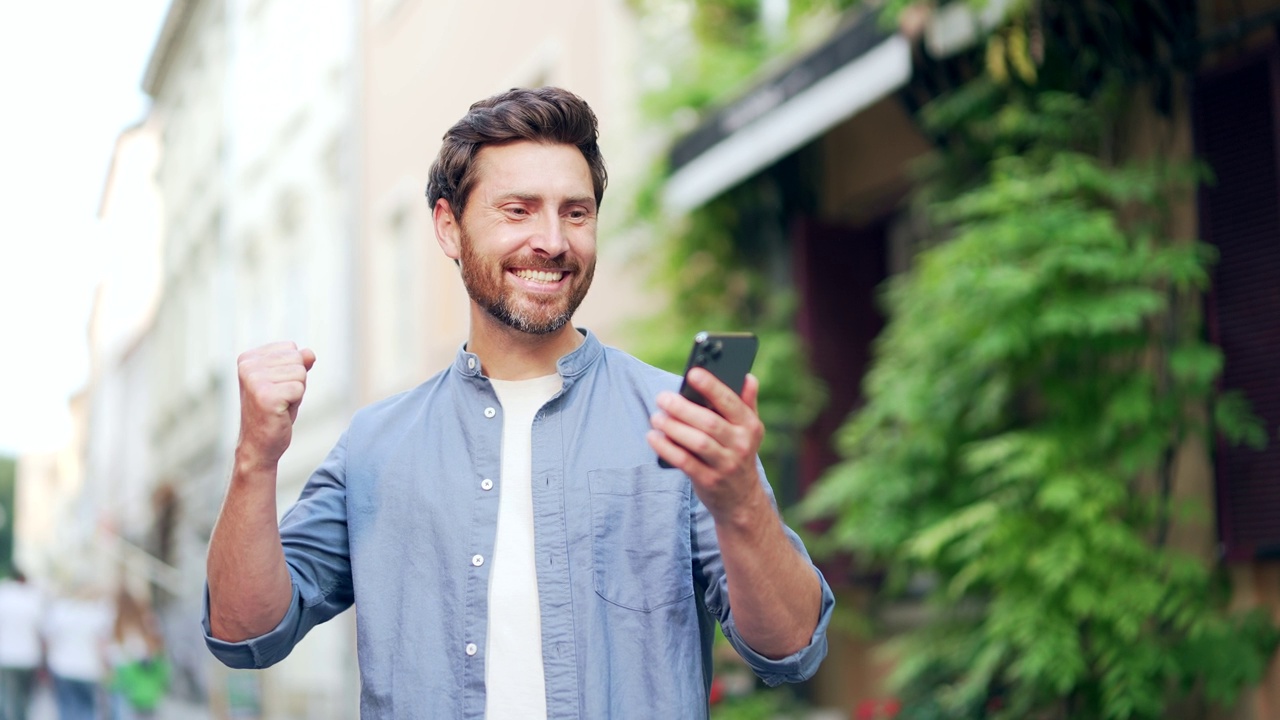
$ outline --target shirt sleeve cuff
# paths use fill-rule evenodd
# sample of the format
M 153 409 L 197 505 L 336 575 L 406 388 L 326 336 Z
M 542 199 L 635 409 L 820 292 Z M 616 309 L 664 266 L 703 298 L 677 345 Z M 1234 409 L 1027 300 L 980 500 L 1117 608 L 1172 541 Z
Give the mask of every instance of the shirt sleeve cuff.
M 722 625 L 722 631 L 740 656 L 762 681 L 771 687 L 786 683 L 802 682 L 811 678 L 816 672 L 827 653 L 828 645 L 826 635 L 834 606 L 834 593 L 818 571 L 821 590 L 821 607 L 818 622 L 807 646 L 784 658 L 774 659 L 763 656 L 750 647 L 738 634 L 732 614 Z
M 204 593 L 202 625 L 205 642 L 212 654 L 226 666 L 237 669 L 262 669 L 275 664 L 288 655 L 294 644 L 295 630 L 301 621 L 302 603 L 296 584 L 293 588 L 293 598 L 285 615 L 276 627 L 263 635 L 237 642 L 228 642 L 213 637 L 211 631 L 208 587 L 206 582 Z

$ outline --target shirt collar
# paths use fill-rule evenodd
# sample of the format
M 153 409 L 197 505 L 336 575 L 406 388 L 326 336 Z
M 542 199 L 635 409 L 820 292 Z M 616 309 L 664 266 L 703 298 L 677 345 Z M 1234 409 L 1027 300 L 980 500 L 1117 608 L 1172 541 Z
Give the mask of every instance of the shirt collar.
M 585 328 L 576 328 L 583 336 L 583 342 L 574 350 L 560 358 L 557 363 L 557 370 L 562 377 L 567 379 L 582 373 L 603 353 L 603 346 L 592 332 Z M 459 348 L 452 368 L 466 377 L 482 377 L 481 362 L 477 355 L 467 352 L 465 341 Z

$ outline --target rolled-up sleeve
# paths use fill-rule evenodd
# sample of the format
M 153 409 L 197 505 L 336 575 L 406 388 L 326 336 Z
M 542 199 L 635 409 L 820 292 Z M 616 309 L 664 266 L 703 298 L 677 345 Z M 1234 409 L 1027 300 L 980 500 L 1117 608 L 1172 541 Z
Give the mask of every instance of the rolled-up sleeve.
M 827 653 L 827 642 L 826 633 L 834 607 L 834 595 L 821 572 L 814 568 L 821 586 L 821 608 L 818 622 L 808 644 L 796 653 L 783 658 L 771 659 L 757 653 L 738 634 L 731 612 L 727 613 L 721 624 L 722 630 L 726 638 L 755 674 L 771 687 L 786 683 L 801 682 L 813 677 Z
M 334 617 L 352 604 L 353 596 L 346 517 L 345 463 L 346 438 L 345 434 L 307 482 L 298 501 L 281 519 L 280 532 L 286 561 L 292 580 L 293 596 L 286 614 L 275 628 L 261 636 L 234 643 L 220 640 L 211 635 L 208 588 L 206 583 L 202 624 L 206 645 L 218 660 L 232 668 L 266 668 L 284 659 L 311 628 Z
M 814 675 L 827 653 L 827 631 L 835 604 L 834 595 L 823 575 L 813 564 L 799 536 L 787 526 L 783 527 L 788 539 L 818 578 L 821 590 L 821 605 L 818 621 L 806 647 L 784 658 L 770 659 L 753 650 L 738 633 L 732 611 L 727 580 L 715 532 L 714 521 L 705 507 L 695 499 L 693 522 L 694 560 L 704 584 L 704 602 L 709 611 L 717 617 L 725 637 L 756 675 L 769 686 L 805 681 Z M 765 488 L 772 503 L 773 493 L 764 476 L 763 467 L 756 463 Z

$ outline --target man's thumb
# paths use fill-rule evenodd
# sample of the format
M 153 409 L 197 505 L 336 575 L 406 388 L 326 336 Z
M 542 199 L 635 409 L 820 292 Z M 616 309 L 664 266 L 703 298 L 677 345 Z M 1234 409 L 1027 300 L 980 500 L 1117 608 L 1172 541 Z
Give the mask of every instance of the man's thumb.
M 314 351 L 309 348 L 305 348 L 301 351 L 304 368 L 309 371 L 316 361 L 316 355 Z

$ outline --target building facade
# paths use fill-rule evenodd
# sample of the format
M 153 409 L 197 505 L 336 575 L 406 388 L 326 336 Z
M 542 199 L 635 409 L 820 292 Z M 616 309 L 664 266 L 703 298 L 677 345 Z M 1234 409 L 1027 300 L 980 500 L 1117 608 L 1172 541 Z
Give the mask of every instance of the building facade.
M 239 421 L 237 355 L 272 340 L 292 340 L 318 354 L 288 452 L 280 464 L 276 509 L 285 512 L 359 406 L 412 386 L 445 367 L 467 335 L 467 298 L 455 267 L 438 249 L 424 197 L 427 170 L 446 128 L 477 99 L 516 86 L 562 85 L 584 97 L 598 113 L 610 176 L 595 284 L 575 321 L 625 349 L 630 319 L 649 313 L 653 299 L 643 291 L 647 239 L 622 232 L 628 205 L 650 162 L 639 119 L 635 19 L 625 0 L 585 4 L 559 1 L 530 13 L 525 5 L 403 0 L 326 0 L 304 4 L 265 0 L 171 0 L 141 82 L 152 103 L 146 118 L 118 138 L 99 214 L 101 274 L 88 334 L 91 364 L 88 383 L 71 403 L 75 437 L 64 453 L 24 457 L 19 466 L 19 563 L 39 578 L 90 579 L 108 592 L 122 587 L 153 598 L 174 668 L 173 697 L 219 718 L 349 718 L 358 715 L 359 684 L 352 612 L 313 630 L 289 658 L 264 672 L 230 671 L 209 656 L 199 632 L 207 548 L 230 474 Z
M 424 195 L 428 170 L 446 130 L 463 115 L 472 102 L 514 87 L 562 86 L 580 95 L 593 107 L 600 121 L 602 150 L 608 163 L 610 183 L 602 208 L 598 267 L 593 287 L 574 321 L 597 332 L 605 342 L 627 345 L 626 321 L 645 312 L 651 299 L 642 291 L 644 239 L 621 234 L 627 205 L 650 158 L 643 156 L 636 76 L 638 26 L 631 10 L 623 0 L 586 3 L 559 0 L 539 5 L 536 12 L 516 3 L 428 2 L 424 0 L 370 0 L 364 4 L 364 37 L 361 78 L 360 283 L 358 289 L 360 394 L 363 401 L 371 401 L 413 386 L 445 367 L 466 338 L 468 300 L 455 265 L 439 251 Z
M 151 434 L 157 492 L 155 533 L 165 561 L 178 569 L 180 590 L 169 602 L 171 652 L 190 678 L 188 695 L 208 702 L 217 716 L 344 718 L 353 715 L 354 667 L 351 620 L 319 629 L 293 657 L 264 673 L 232 673 L 214 664 L 199 635 L 207 545 L 229 477 L 239 421 L 236 359 L 242 351 L 280 339 L 312 347 L 320 357 L 290 451 L 281 463 L 278 509 L 282 513 L 296 498 L 306 476 L 322 458 L 353 409 L 349 302 L 352 237 L 351 196 L 342 174 L 350 161 L 344 150 L 352 144 L 354 5 L 338 0 L 301 5 L 263 0 L 174 0 L 147 67 L 144 84 L 164 140 L 158 178 L 164 209 L 162 299 L 150 340 L 153 348 Z
M 815 372 L 827 388 L 826 406 L 805 434 L 798 465 L 798 485 L 807 487 L 838 459 L 833 440 L 836 431 L 863 402 L 862 382 L 886 319 L 877 298 L 888 278 L 909 268 L 923 238 L 918 219 L 906 199 L 915 186 L 911 167 L 934 150 L 918 114 L 923 104 L 973 71 L 957 59 L 999 22 L 1011 4 L 994 0 L 979 10 L 959 1 L 912 16 L 897 31 L 887 30 L 874 15 L 850 15 L 826 40 L 716 109 L 673 147 L 666 202 L 680 210 L 696 207 L 749 181 L 808 179 L 811 196 L 786 208 L 784 260 L 799 301 L 797 325 Z M 1263 450 L 1188 440 L 1173 453 L 1171 480 L 1173 502 L 1215 509 L 1216 521 L 1183 520 L 1170 530 L 1169 544 L 1224 569 L 1233 579 L 1233 604 L 1239 608 L 1262 608 L 1280 620 L 1275 548 L 1280 547 L 1280 383 L 1271 369 L 1280 346 L 1275 320 L 1280 314 L 1280 238 L 1277 158 L 1280 39 L 1275 24 L 1280 8 L 1273 0 L 1233 3 L 1208 1 L 1178 3 L 1179 17 L 1193 23 L 1195 71 L 1170 89 L 1165 113 L 1147 95 L 1149 87 L 1134 87 L 1138 101 L 1119 121 L 1116 142 L 1124 158 L 1208 163 L 1217 182 L 1173 198 L 1164 232 L 1179 238 L 1200 237 L 1221 253 L 1203 308 L 1209 336 L 1225 353 L 1222 389 L 1245 392 L 1271 443 Z M 874 715 L 889 695 L 886 646 L 897 633 L 921 623 L 924 607 L 876 600 L 877 579 L 841 565 L 830 576 L 845 607 L 866 614 L 877 632 L 834 637 L 830 657 L 811 685 L 816 701 Z M 1248 690 L 1238 706 L 1213 717 L 1249 719 L 1280 717 L 1280 667 L 1274 659 L 1262 684 Z M 1177 717 L 1192 716 L 1196 710 L 1176 709 Z

